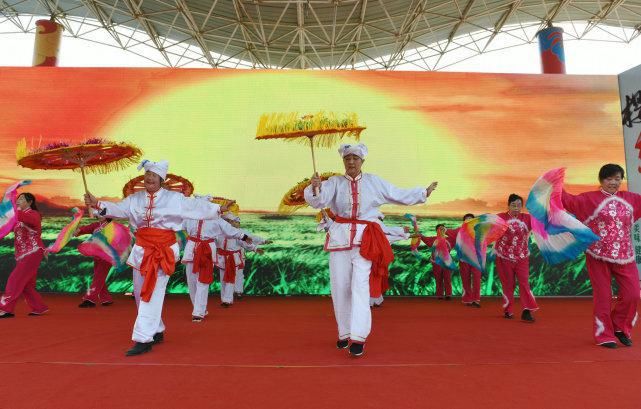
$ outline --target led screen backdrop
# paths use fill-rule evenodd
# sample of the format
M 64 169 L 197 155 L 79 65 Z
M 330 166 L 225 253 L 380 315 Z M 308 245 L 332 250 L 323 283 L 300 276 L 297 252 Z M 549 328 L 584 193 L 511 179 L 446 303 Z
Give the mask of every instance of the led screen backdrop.
M 246 269 L 248 294 L 329 294 L 327 257 L 322 250 L 324 235 L 318 232 L 311 212 L 281 218 L 273 215 L 283 194 L 296 183 L 312 174 L 309 149 L 300 144 L 254 140 L 259 115 L 272 112 L 297 112 L 301 115 L 320 111 L 355 112 L 366 127 L 361 139 L 371 149 L 363 168 L 403 187 L 427 186 L 434 179 L 440 186 L 425 206 L 384 208 L 390 225 L 408 225 L 399 215 L 410 212 L 418 215 L 422 233 L 431 235 L 438 221 L 457 228 L 462 214 L 505 211 L 507 196 L 514 191 L 525 197 L 531 185 L 544 170 L 566 165 L 568 190 L 574 193 L 595 188 L 598 168 L 605 162 L 624 163 L 616 76 L 551 76 L 412 72 L 256 71 L 233 70 L 2 68 L 0 72 L 0 181 L 2 189 L 19 179 L 32 179 L 34 183 L 25 190 L 37 194 L 45 215 L 43 240 L 49 245 L 65 221 L 69 207 L 80 204 L 83 188 L 79 174 L 69 171 L 33 171 L 16 166 L 15 153 L 17 141 L 26 137 L 28 146 L 41 146 L 58 141 L 77 142 L 93 137 L 132 142 L 144 150 L 144 158 L 170 160 L 170 172 L 192 180 L 196 192 L 236 198 L 242 210 L 242 227 L 273 241 L 262 256 L 250 254 Z M 39 290 L 83 292 L 90 278 L 92 262 L 75 251 L 80 239 L 74 239 L 61 253 L 49 256 L 40 267 Z M 555 267 L 544 265 L 536 247 L 532 243 L 531 284 L 536 295 L 590 294 L 583 258 Z M 396 259 L 391 268 L 391 294 L 428 295 L 435 293 L 430 264 L 411 255 L 408 241 L 394 244 Z M 125 182 L 140 173 L 133 167 L 106 175 L 88 175 L 88 185 L 95 195 L 118 200 Z M 0 289 L 13 267 L 13 236 L 0 240 Z M 342 163 L 335 149 L 318 149 L 316 154 L 320 172 L 342 171 Z M 130 269 L 108 277 L 110 291 L 131 291 Z M 483 295 L 499 294 L 500 286 L 492 264 L 483 280 Z M 173 292 L 186 292 L 182 266 L 167 287 Z M 454 289 L 460 294 L 460 279 L 455 274 Z

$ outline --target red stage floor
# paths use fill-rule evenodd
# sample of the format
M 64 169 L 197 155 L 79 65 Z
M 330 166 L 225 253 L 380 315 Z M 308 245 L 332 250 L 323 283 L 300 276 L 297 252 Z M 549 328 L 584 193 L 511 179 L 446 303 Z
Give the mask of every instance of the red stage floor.
M 216 298 L 211 298 L 208 318 L 200 325 L 190 322 L 190 305 L 187 297 L 169 296 L 165 305 L 166 340 L 150 353 L 139 357 L 125 357 L 135 312 L 133 299 L 120 297 L 112 307 L 78 310 L 79 297 L 45 295 L 52 311 L 45 317 L 26 317 L 26 307 L 21 302 L 14 319 L 0 320 L 3 347 L 0 353 L 0 408 L 186 408 L 191 407 L 260 408 L 519 408 L 641 408 L 641 338 L 634 347 L 609 350 L 592 345 L 590 299 L 540 299 L 541 310 L 534 325 L 502 319 L 498 298 L 484 300 L 482 309 L 465 308 L 456 299 L 448 302 L 422 298 L 392 298 L 373 313 L 374 326 L 363 358 L 353 359 L 335 348 L 335 330 L 330 298 L 246 298 L 229 309 L 220 308 Z

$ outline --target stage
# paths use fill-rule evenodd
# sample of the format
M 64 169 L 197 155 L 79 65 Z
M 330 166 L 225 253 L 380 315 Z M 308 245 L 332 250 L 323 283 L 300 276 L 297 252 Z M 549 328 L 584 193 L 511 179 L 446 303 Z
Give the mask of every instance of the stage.
M 167 296 L 164 313 L 167 328 L 165 342 L 154 347 L 152 352 L 138 357 L 125 357 L 135 313 L 134 301 L 131 297 L 117 296 L 114 306 L 78 309 L 79 296 L 44 294 L 51 310 L 45 317 L 26 317 L 26 306 L 20 301 L 14 318 L 0 321 L 3 344 L 0 360 L 3 376 L 0 408 L 154 408 L 169 407 L 290 408 L 366 407 L 371 408 L 610 408 L 641 408 L 640 377 L 641 347 L 637 329 L 634 347 L 611 350 L 593 346 L 591 334 L 591 299 L 542 298 L 535 325 L 502 318 L 499 298 L 483 299 L 481 310 L 463 306 L 457 298 L 447 302 L 429 298 L 388 298 L 382 308 L 373 310 L 373 329 L 363 358 L 349 358 L 346 351 L 335 349 L 335 326 L 329 297 L 246 297 L 227 310 L 220 307 L 217 298 L 210 298 L 209 317 L 202 323 L 190 322 L 191 304 L 186 296 Z

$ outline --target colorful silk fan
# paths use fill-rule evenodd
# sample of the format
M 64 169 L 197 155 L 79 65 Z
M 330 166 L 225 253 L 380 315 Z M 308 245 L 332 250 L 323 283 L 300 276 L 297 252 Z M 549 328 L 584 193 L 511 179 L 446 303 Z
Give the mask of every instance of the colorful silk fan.
M 411 238 L 410 247 L 412 254 L 416 257 L 420 259 L 424 259 L 418 250 L 418 248 L 421 242 L 419 235 L 420 235 L 419 229 L 417 221 L 416 216 L 408 213 L 403 216 L 412 222 L 413 233 L 416 236 Z
M 180 251 L 183 251 L 186 245 L 188 238 L 188 233 L 184 230 L 179 230 L 181 231 L 176 231 L 176 240 L 179 245 L 180 249 Z
M 599 238 L 594 232 L 566 211 L 563 207 L 561 199 L 565 173 L 565 168 L 557 168 L 547 172 L 534 183 L 527 200 L 526 207 L 532 217 L 531 222 L 533 234 L 539 248 L 545 260 L 550 264 L 555 264 L 573 259 L 583 252 Z
M 454 271 L 458 271 L 458 268 L 451 255 L 447 240 L 445 237 L 438 237 L 434 242 L 432 246 L 432 251 L 434 258 L 434 262 L 438 265 L 444 268 Z
M 24 180 L 10 186 L 5 192 L 1 202 L 0 203 L 0 239 L 3 238 L 13 230 L 16 222 L 16 218 L 15 214 L 16 210 L 16 201 L 18 196 L 17 189 L 23 186 L 31 184 L 31 180 Z
M 488 245 L 496 241 L 504 234 L 508 227 L 504 219 L 498 216 L 490 214 L 484 214 L 464 222 L 459 231 L 456 238 L 456 249 L 459 259 L 469 264 L 482 272 L 485 272 L 487 262 L 486 257 Z
M 58 253 L 73 237 L 79 225 L 84 212 L 75 207 L 71 211 L 73 215 L 71 221 L 66 225 L 63 228 L 58 235 L 54 243 L 47 248 L 48 253 Z
M 129 229 L 124 225 L 114 222 L 110 222 L 78 246 L 78 251 L 85 256 L 96 257 L 108 262 L 119 272 L 126 267 L 126 261 L 131 251 L 133 244 L 133 237 Z

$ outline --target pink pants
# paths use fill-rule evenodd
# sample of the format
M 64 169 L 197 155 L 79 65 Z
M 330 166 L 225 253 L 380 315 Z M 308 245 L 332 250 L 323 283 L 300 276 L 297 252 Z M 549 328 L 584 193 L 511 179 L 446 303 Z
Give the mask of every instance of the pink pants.
M 464 262 L 460 262 L 459 265 L 460 272 L 463 289 L 462 302 L 465 303 L 480 302 L 481 273 L 481 271 Z
M 451 271 L 436 264 L 437 263 L 432 263 L 432 268 L 436 283 L 436 297 L 450 296 L 452 295 L 451 276 Z
M 496 267 L 502 286 L 502 290 L 504 302 L 503 304 L 504 312 L 511 314 L 513 313 L 515 282 L 515 278 L 518 280 L 521 305 L 524 310 L 537 310 L 538 308 L 535 298 L 530 289 L 529 280 L 529 258 L 521 259 L 515 262 L 496 257 Z
M 635 263 L 630 263 L 622 265 L 599 260 L 586 253 L 586 264 L 593 291 L 594 333 L 596 344 L 615 341 L 614 331 L 620 331 L 630 338 L 632 328 L 636 322 L 638 316 L 637 309 L 640 297 L 639 275 Z M 611 279 L 613 275 L 618 287 L 617 300 L 612 309 L 612 296 Z
M 87 293 L 83 296 L 83 300 L 89 301 L 95 304 L 99 303 L 112 302 L 112 298 L 108 290 L 106 283 L 106 279 L 112 266 L 110 263 L 98 258 L 94 258 L 94 272 L 92 281 Z
M 16 266 L 9 276 L 4 295 L 0 299 L 0 311 L 8 313 L 13 313 L 16 303 L 22 295 L 25 299 L 32 312 L 40 314 L 45 312 L 49 309 L 44 303 L 40 295 L 36 290 L 36 279 L 39 266 L 44 255 L 43 249 L 41 249 L 36 252 L 28 255 L 16 262 Z

